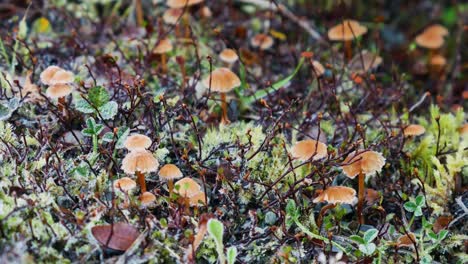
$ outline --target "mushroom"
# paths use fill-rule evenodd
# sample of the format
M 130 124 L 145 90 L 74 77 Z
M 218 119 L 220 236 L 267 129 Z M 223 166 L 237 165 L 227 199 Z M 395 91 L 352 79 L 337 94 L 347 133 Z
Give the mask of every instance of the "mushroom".
M 200 193 L 201 192 L 201 188 L 199 184 L 191 178 L 185 177 L 175 183 L 175 188 L 174 192 L 180 195 L 181 197 L 186 210 L 188 210 L 190 206 L 190 198 L 194 197 Z
M 444 68 L 447 63 L 447 61 L 445 57 L 441 55 L 437 54 L 432 57 L 429 62 L 429 67 L 431 71 L 432 72 L 433 72 L 435 76 L 441 76 L 441 75 L 443 72 Z
M 458 129 L 458 130 L 461 135 L 463 136 L 467 136 L 468 134 L 468 123 L 463 125 Z
M 151 139 L 148 137 L 144 135 L 138 134 L 134 134 L 127 137 L 124 143 L 124 147 L 128 149 L 130 151 L 140 150 L 144 150 L 150 147 L 152 143 Z
M 128 177 L 123 177 L 114 182 L 114 188 L 115 188 L 124 192 L 127 192 L 135 188 L 136 186 L 136 182 L 130 178 Z
M 196 207 L 200 204 L 206 205 L 206 194 L 202 191 L 200 191 L 194 195 L 190 197 L 189 198 L 189 205 L 192 207 Z
M 344 163 L 341 167 L 346 176 L 353 179 L 358 175 L 358 183 L 359 181 L 358 190 L 359 190 L 358 197 L 358 207 L 357 211 L 359 222 L 360 224 L 364 224 L 364 219 L 362 213 L 363 205 L 364 201 L 365 183 L 365 175 L 372 175 L 381 170 L 385 163 L 385 159 L 382 154 L 374 151 L 354 151 L 348 155 L 344 161 Z
M 333 27 L 328 30 L 328 38 L 333 41 L 343 41 L 345 46 L 345 57 L 348 61 L 352 58 L 352 54 L 351 41 L 367 33 L 367 27 L 361 25 L 358 21 L 354 20 L 344 20 L 343 22 Z
M 315 60 L 313 60 L 312 63 L 313 70 L 316 75 L 317 78 L 321 77 L 325 72 L 325 68 L 324 67 L 319 61 Z
M 236 87 L 240 86 L 241 82 L 238 76 L 229 69 L 222 67 L 224 68 L 219 68 L 215 70 L 208 76 L 202 81 L 203 85 L 208 88 L 215 92 L 221 93 L 222 109 L 222 113 L 221 124 L 229 124 L 230 122 L 227 113 L 227 109 L 226 94 Z
M 23 96 L 25 102 L 32 102 L 32 103 L 36 102 L 40 102 L 44 100 L 44 99 L 40 94 L 40 90 L 38 86 L 32 82 L 31 78 L 32 72 L 33 71 L 28 71 L 27 76 L 26 74 L 25 80 L 23 86 L 21 90 L 21 96 Z
M 349 67 L 352 72 L 358 74 L 363 74 L 369 71 L 378 67 L 382 62 L 383 61 L 381 57 L 371 52 L 366 51 L 362 51 L 362 52 L 354 56 L 352 60 L 349 63 Z
M 122 166 L 121 167 L 124 172 L 128 174 L 137 174 L 137 182 L 139 183 L 142 193 L 146 192 L 146 185 L 144 173 L 156 172 L 159 166 L 159 162 L 155 158 L 151 152 L 147 150 L 135 150 L 128 153 L 124 158 L 122 162 Z
M 180 9 L 189 8 L 192 6 L 202 3 L 205 0 L 167 0 L 166 5 L 173 9 Z M 189 28 L 189 18 L 188 14 L 183 14 L 183 20 L 185 27 L 185 38 L 189 38 L 190 33 Z
M 351 188 L 343 186 L 331 186 L 321 192 L 313 201 L 314 203 L 327 202 L 328 204 L 321 209 L 317 223 L 320 228 L 322 221 L 323 217 L 327 211 L 336 207 L 336 204 L 353 204 L 356 199 L 356 191 Z
M 225 49 L 218 55 L 225 65 L 226 67 L 231 68 L 234 63 L 238 60 L 238 56 L 236 52 L 232 49 Z
M 251 40 L 251 44 L 253 47 L 257 47 L 261 49 L 259 50 L 266 50 L 272 47 L 274 43 L 274 41 L 272 37 L 266 34 L 263 34 L 262 33 L 255 35 Z
M 311 139 L 307 139 L 309 140 L 304 140 L 296 142 L 296 144 L 292 147 L 291 152 L 292 156 L 297 159 L 301 161 L 306 161 L 311 159 L 312 157 L 312 160 L 318 160 L 323 158 L 327 156 L 327 147 L 324 143 Z
M 405 136 L 409 137 L 413 136 L 417 136 L 421 135 L 425 133 L 425 129 L 423 126 L 415 124 L 412 124 L 408 126 L 403 130 L 404 137 Z
M 153 49 L 153 53 L 161 56 L 161 60 L 162 70 L 163 73 L 166 73 L 167 69 L 166 62 L 166 54 L 172 51 L 173 49 L 173 47 L 169 39 L 165 38 L 165 39 L 160 40 L 156 47 Z
M 146 192 L 148 191 L 144 192 L 140 195 L 140 201 L 143 206 L 148 206 L 152 204 L 156 199 L 155 195 L 150 192 Z
M 65 97 L 69 95 L 72 91 L 72 89 L 70 85 L 73 81 L 74 77 L 73 73 L 65 70 L 57 66 L 48 66 L 40 75 L 41 82 L 49 86 L 46 92 L 47 96 L 53 99 L 58 99 L 58 110 L 63 113 L 64 116 L 66 116 L 66 112 L 65 107 L 66 104 Z
M 159 171 L 159 175 L 160 179 L 168 181 L 169 196 L 171 196 L 173 189 L 173 183 L 174 179 L 178 179 L 183 177 L 183 175 L 179 168 L 176 165 L 172 164 L 165 164 Z
M 429 50 L 428 61 L 430 62 L 432 58 L 435 54 L 438 49 L 442 47 L 445 41 L 444 37 L 448 35 L 449 31 L 440 25 L 433 25 L 426 28 L 423 32 L 416 36 L 415 41 L 418 46 L 425 48 Z
M 176 37 L 180 37 L 180 31 L 178 23 L 181 18 L 184 14 L 184 9 L 182 8 L 170 8 L 163 13 L 163 19 L 164 23 L 171 25 L 174 25 L 175 29 L 175 35 Z

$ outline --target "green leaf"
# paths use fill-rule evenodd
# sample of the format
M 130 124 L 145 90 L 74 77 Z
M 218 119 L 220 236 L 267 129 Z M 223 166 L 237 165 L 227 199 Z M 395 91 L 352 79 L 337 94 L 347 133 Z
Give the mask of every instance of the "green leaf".
M 419 207 L 423 207 L 425 203 L 425 199 L 423 195 L 418 195 L 420 196 L 417 196 L 415 200 L 417 206 L 418 205 Z
M 299 215 L 299 212 L 297 208 L 294 200 L 290 199 L 289 200 L 286 206 L 286 214 L 292 218 L 295 219 L 297 219 Z
M 118 110 L 118 104 L 114 101 L 110 101 L 103 105 L 104 106 L 99 107 L 99 111 L 103 119 L 107 120 L 111 119 L 117 114 Z
M 75 103 L 75 108 L 79 111 L 83 113 L 90 114 L 95 112 L 95 109 L 85 100 L 81 98 L 79 99 L 77 99 Z
M 423 215 L 423 213 L 421 207 L 418 206 L 414 212 L 414 215 L 418 217 Z
M 428 236 L 433 240 L 434 240 L 434 241 L 438 239 L 438 237 L 433 231 L 429 231 L 431 232 L 428 232 Z
M 123 148 L 124 141 L 127 137 L 129 135 L 130 129 L 127 127 L 119 127 L 117 132 L 116 139 L 116 148 L 119 149 Z M 112 132 L 106 132 L 102 138 L 102 140 L 105 142 L 112 142 L 114 139 L 114 133 Z
M 366 244 L 366 241 L 361 237 L 357 235 L 351 235 L 349 238 L 354 241 L 358 243 L 359 244 Z
M 299 62 L 294 71 L 290 75 L 283 79 L 273 84 L 269 87 L 265 89 L 260 90 L 256 92 L 252 95 L 248 97 L 241 98 L 242 103 L 246 105 L 249 105 L 258 100 L 266 96 L 271 93 L 276 91 L 283 87 L 289 82 L 293 79 L 293 78 L 299 71 L 305 59 L 301 58 Z
M 407 210 L 409 212 L 413 212 L 417 209 L 417 205 L 413 202 L 406 202 L 404 205 L 405 210 Z
M 237 248 L 233 246 L 227 249 L 227 263 L 230 264 L 234 264 L 236 259 L 237 253 Z
M 438 236 L 438 240 L 441 241 L 445 239 L 449 232 L 448 230 L 443 230 L 439 232 Z
M 372 255 L 376 249 L 376 245 L 373 243 L 369 243 L 371 244 L 363 244 L 359 245 L 359 250 L 366 255 Z
M 378 234 L 378 230 L 376 229 L 370 229 L 368 230 L 364 233 L 364 234 L 363 238 L 366 243 L 370 243 L 371 242 L 376 238 Z
M 28 29 L 27 23 L 26 20 L 26 16 L 25 14 L 19 24 L 18 34 L 18 38 L 21 39 L 25 39 L 27 35 Z
M 216 244 L 221 245 L 223 244 L 223 238 L 224 228 L 223 223 L 216 219 L 210 219 L 207 224 L 207 228 L 208 232 L 213 239 L 215 240 Z
M 108 92 L 104 87 L 100 86 L 98 86 L 91 88 L 88 92 L 88 98 L 91 103 L 97 108 L 99 108 L 108 102 L 110 97 Z

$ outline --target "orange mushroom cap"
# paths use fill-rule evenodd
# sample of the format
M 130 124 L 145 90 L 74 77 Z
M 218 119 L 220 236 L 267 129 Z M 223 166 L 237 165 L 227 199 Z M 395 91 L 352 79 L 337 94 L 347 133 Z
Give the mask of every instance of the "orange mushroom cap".
M 318 61 L 317 60 L 313 60 L 312 63 L 313 68 L 318 78 L 319 77 L 321 76 L 325 73 L 325 69 L 323 65 Z
M 73 82 L 74 78 L 74 74 L 72 72 L 61 69 L 57 71 L 53 74 L 53 75 L 49 82 L 50 85 L 64 84 L 68 84 Z
M 366 175 L 370 175 L 375 173 L 381 170 L 385 163 L 385 159 L 382 154 L 374 151 L 363 151 L 359 153 L 355 151 L 348 155 L 344 161 L 346 165 L 342 165 L 341 167 L 347 177 L 352 178 L 356 177 L 360 172 L 364 173 Z
M 40 79 L 43 84 L 50 85 L 53 76 L 57 71 L 62 70 L 60 67 L 52 65 L 53 66 L 48 66 L 45 70 L 41 72 L 40 77 Z
M 125 191 L 128 191 L 135 188 L 136 186 L 136 182 L 130 178 L 128 177 L 123 177 L 114 182 L 114 188 Z
M 136 150 L 144 150 L 151 146 L 152 142 L 150 138 L 145 135 L 138 134 L 134 134 L 127 137 L 124 143 L 124 147 L 131 151 Z
M 315 203 L 325 202 L 333 204 L 353 204 L 356 200 L 356 191 L 353 189 L 348 187 L 342 186 L 331 186 L 326 189 L 319 194 L 313 201 Z
M 237 61 L 238 60 L 238 56 L 236 52 L 234 50 L 230 49 L 224 49 L 219 55 L 220 59 L 223 61 L 227 63 L 233 63 Z
M 445 66 L 447 62 L 446 58 L 443 56 L 438 54 L 436 55 L 431 58 L 429 63 L 432 65 L 439 66 Z
M 383 59 L 379 56 L 378 55 L 371 52 L 366 51 L 362 51 L 361 53 L 354 56 L 349 63 L 349 67 L 351 71 L 355 73 L 362 74 L 378 67 L 383 61 Z
M 183 14 L 184 13 L 184 9 L 182 8 L 171 8 L 167 10 L 166 10 L 163 15 L 163 21 L 167 24 L 173 25 L 177 24 L 177 23 Z
M 237 87 L 241 85 L 241 82 L 238 76 L 229 69 L 222 67 L 224 68 L 219 68 L 215 70 L 201 82 L 205 87 L 209 88 L 211 83 L 211 90 L 217 92 L 226 93 Z
M 171 180 L 181 178 L 183 177 L 183 175 L 181 171 L 176 165 L 172 164 L 165 164 L 159 171 L 159 177 L 165 180 Z
M 296 144 L 292 147 L 291 152 L 292 156 L 302 161 L 306 161 L 313 157 L 313 160 L 318 160 L 323 158 L 327 156 L 327 146 L 323 143 L 319 141 L 308 139 L 309 140 L 304 140 L 296 142 Z
M 206 205 L 205 201 L 206 196 L 204 192 L 202 191 L 200 191 L 194 195 L 190 197 L 189 198 L 189 204 L 191 207 L 198 206 L 201 204 L 204 205 Z
M 428 27 L 424 30 L 425 32 L 431 34 L 435 34 L 444 37 L 450 34 L 447 28 L 439 24 L 435 24 Z
M 274 41 L 272 37 L 268 35 L 260 33 L 260 34 L 255 35 L 251 40 L 251 45 L 254 47 L 258 47 L 262 50 L 264 50 L 268 49 L 272 47 L 274 43 Z
M 158 167 L 159 167 L 159 163 L 153 155 L 152 153 L 146 150 L 135 150 L 137 151 L 132 151 L 126 155 L 122 162 L 122 166 L 121 167 L 124 172 L 128 174 L 133 174 L 137 172 L 145 173 L 157 171 Z
M 156 200 L 156 196 L 150 192 L 145 192 L 140 195 L 140 201 L 142 205 L 147 206 L 151 204 Z
M 167 0 L 166 5 L 170 7 L 171 8 L 184 8 L 186 5 L 187 7 L 190 6 L 195 5 L 200 3 L 204 1 L 202 0 Z
M 459 128 L 459 133 L 462 135 L 468 135 L 468 124 L 464 124 L 463 126 Z
M 160 54 L 167 53 L 173 50 L 173 47 L 170 40 L 167 38 L 161 40 L 160 41 L 157 46 L 153 49 L 153 53 L 156 54 Z
M 66 84 L 56 84 L 58 85 L 53 85 L 49 87 L 48 88 L 46 91 L 46 95 L 50 98 L 55 99 L 67 96 L 72 92 L 72 88 L 70 85 Z
M 445 42 L 443 36 L 431 31 L 423 31 L 422 33 L 416 36 L 415 41 L 418 46 L 429 49 L 437 49 L 443 46 L 444 42 Z
M 358 21 L 354 20 L 344 20 L 343 22 L 329 29 L 328 34 L 329 39 L 335 41 L 347 41 L 352 40 L 361 36 L 367 33 L 367 27 L 361 25 Z
M 185 177 L 187 178 L 183 178 L 175 183 L 175 188 L 174 192 L 182 196 L 182 197 L 189 198 L 194 196 L 198 194 L 199 193 L 201 188 L 199 184 L 191 178 Z
M 403 134 L 406 136 L 417 136 L 421 135 L 425 133 L 425 129 L 423 126 L 415 124 L 412 124 L 408 126 L 403 130 Z

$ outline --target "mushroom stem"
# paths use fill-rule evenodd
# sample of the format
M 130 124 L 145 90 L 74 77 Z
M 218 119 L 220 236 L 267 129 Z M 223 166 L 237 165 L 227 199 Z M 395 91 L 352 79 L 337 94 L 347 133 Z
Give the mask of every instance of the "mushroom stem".
M 144 174 L 139 171 L 136 172 L 137 178 L 138 184 L 139 184 L 141 189 L 141 193 L 143 193 L 147 191 L 145 179 Z
M 135 4 L 136 16 L 138 26 L 143 26 L 144 21 L 143 16 L 143 12 L 141 0 L 135 0 Z
M 345 56 L 346 62 L 350 61 L 352 58 L 352 50 L 351 41 L 349 40 L 345 40 L 347 41 L 344 41 L 345 52 Z
M 184 210 L 187 215 L 191 212 L 189 210 L 190 206 L 190 198 L 188 197 L 184 197 Z
M 189 17 L 188 13 L 185 13 L 183 16 L 183 21 L 185 29 L 185 37 L 186 39 L 190 39 L 190 32 L 189 21 Z
M 358 177 L 358 200 L 357 211 L 359 222 L 361 225 L 364 224 L 364 218 L 362 213 L 363 209 L 364 202 L 365 180 L 365 175 L 364 175 L 361 170 Z
M 169 197 L 171 197 L 173 190 L 173 181 L 174 180 L 170 179 L 169 178 L 168 183 Z
M 230 123 L 230 121 L 228 117 L 227 110 L 227 106 L 226 95 L 225 93 L 221 93 L 221 98 L 222 106 L 221 104 L 222 110 L 222 114 L 221 123 L 225 125 Z
M 163 53 L 161 55 L 161 61 L 162 73 L 165 74 L 167 70 L 166 61 L 166 55 L 167 54 Z
M 317 225 L 320 231 L 322 223 L 323 219 L 323 217 L 326 213 L 327 211 L 336 207 L 336 204 L 329 204 L 325 206 L 321 209 L 318 220 L 317 221 Z
M 65 97 L 62 97 L 58 98 L 58 110 L 65 118 L 67 115 L 66 106 L 65 108 L 66 102 Z

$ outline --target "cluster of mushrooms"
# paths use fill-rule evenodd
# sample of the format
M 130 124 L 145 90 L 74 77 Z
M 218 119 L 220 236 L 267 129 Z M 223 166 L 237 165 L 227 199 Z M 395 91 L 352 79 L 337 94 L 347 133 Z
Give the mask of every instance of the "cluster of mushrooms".
M 156 196 L 151 192 L 147 190 L 145 175 L 146 174 L 158 171 L 159 165 L 158 161 L 148 149 L 152 144 L 151 139 L 144 135 L 138 134 L 134 134 L 126 138 L 124 145 L 129 152 L 122 161 L 122 170 L 127 174 L 132 175 L 136 175 L 137 181 L 141 191 L 140 200 L 142 205 L 149 206 L 156 200 Z M 167 182 L 169 197 L 174 193 L 178 194 L 182 203 L 186 206 L 186 210 L 190 207 L 195 207 L 201 204 L 206 204 L 206 196 L 197 182 L 191 178 L 187 177 L 183 178 L 183 174 L 179 168 L 173 164 L 166 164 L 160 168 L 158 174 L 160 180 Z M 115 188 L 124 192 L 128 192 L 136 187 L 136 182 L 128 177 L 123 177 L 113 183 Z M 178 181 L 174 183 L 178 179 Z

